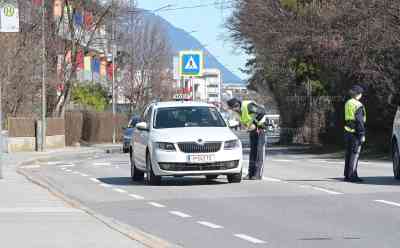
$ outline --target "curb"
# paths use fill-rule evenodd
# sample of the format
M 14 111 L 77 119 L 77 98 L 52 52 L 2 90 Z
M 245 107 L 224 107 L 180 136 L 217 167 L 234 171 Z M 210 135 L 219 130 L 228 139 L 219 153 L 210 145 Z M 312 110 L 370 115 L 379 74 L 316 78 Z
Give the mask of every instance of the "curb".
M 113 218 L 102 215 L 89 208 L 84 206 L 81 202 L 70 197 L 56 186 L 52 184 L 47 181 L 34 176 L 25 171 L 22 166 L 30 164 L 35 162 L 39 162 L 49 158 L 52 156 L 47 156 L 20 162 L 17 166 L 17 173 L 23 176 L 33 183 L 47 190 L 52 194 L 65 202 L 72 207 L 79 209 L 96 219 L 111 229 L 118 232 L 132 240 L 136 241 L 147 247 L 152 248 L 182 248 L 182 247 L 152 235 L 133 227 L 123 223 Z

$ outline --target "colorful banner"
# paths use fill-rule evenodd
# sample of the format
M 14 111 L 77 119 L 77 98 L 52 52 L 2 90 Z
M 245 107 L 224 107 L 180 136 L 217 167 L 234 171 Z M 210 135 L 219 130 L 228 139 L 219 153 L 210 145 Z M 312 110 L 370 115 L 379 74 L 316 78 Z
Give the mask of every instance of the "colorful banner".
M 32 0 L 32 4 L 37 7 L 38 7 L 42 6 L 43 2 L 43 0 Z
M 91 72 L 91 66 L 92 68 L 91 61 L 91 57 L 89 56 L 85 56 L 84 59 L 84 71 L 87 72 Z

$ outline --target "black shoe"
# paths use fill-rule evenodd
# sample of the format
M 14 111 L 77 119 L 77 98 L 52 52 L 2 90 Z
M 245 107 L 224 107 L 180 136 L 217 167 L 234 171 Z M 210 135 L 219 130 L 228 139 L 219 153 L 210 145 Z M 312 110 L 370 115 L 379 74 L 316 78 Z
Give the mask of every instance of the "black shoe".
M 242 179 L 245 180 L 256 180 L 256 177 L 255 176 L 251 176 L 247 175 L 247 176 Z
M 363 182 L 364 180 L 358 177 L 353 177 L 355 178 L 351 178 L 350 181 L 351 182 Z

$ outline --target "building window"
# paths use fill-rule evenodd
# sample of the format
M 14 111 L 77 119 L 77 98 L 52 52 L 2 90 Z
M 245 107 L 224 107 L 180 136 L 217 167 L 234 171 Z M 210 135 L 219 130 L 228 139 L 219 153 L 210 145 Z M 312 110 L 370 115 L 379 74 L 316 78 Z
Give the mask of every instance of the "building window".
M 208 94 L 208 97 L 218 97 L 220 95 L 216 94 Z

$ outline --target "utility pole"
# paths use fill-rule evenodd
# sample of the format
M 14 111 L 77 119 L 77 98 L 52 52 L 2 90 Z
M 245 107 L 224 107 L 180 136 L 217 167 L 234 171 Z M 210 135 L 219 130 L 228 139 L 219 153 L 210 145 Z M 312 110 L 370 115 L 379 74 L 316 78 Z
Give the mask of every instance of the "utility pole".
M 45 150 L 46 138 L 46 114 L 47 110 L 46 105 L 46 72 L 47 68 L 46 53 L 46 49 L 45 28 L 45 11 L 46 13 L 45 1 L 42 1 L 42 60 L 43 58 L 42 65 L 42 98 L 41 125 L 41 142 L 40 149 L 42 152 Z
M 112 143 L 115 144 L 116 142 L 116 119 L 115 121 L 116 115 L 115 95 L 115 53 L 116 48 L 115 33 L 116 32 L 115 27 L 115 15 L 114 10 L 115 12 L 114 0 L 112 0 L 112 10 L 111 8 L 112 14 L 112 36 L 111 40 L 112 50 L 112 119 L 113 130 L 112 139 Z

